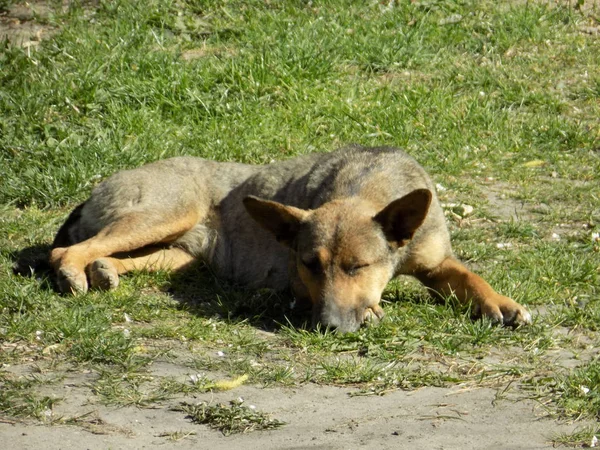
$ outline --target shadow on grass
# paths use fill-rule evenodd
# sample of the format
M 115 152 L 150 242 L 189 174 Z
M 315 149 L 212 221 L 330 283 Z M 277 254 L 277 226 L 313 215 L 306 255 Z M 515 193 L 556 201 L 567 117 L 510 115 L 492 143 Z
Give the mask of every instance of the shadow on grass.
M 51 245 L 47 244 L 37 244 L 23 249 L 10 255 L 14 260 L 12 268 L 14 274 L 29 277 L 36 276 L 36 277 L 44 275 L 47 276 L 51 273 L 51 268 L 48 259 L 49 253 L 51 249 Z
M 169 280 L 170 287 L 166 291 L 180 303 L 182 309 L 204 317 L 213 317 L 217 315 L 230 321 L 235 322 L 244 321 L 258 328 L 268 331 L 275 331 L 284 326 L 292 326 L 298 328 L 305 328 L 309 327 L 311 316 L 310 304 L 297 304 L 291 291 L 278 292 L 270 289 L 248 289 L 231 283 L 216 276 L 202 263 L 194 264 L 185 270 L 171 273 Z
M 179 302 L 181 309 L 203 317 L 213 317 L 217 315 L 231 322 L 246 322 L 265 331 L 274 331 L 284 326 L 292 326 L 298 328 L 307 328 L 310 323 L 310 305 L 296 304 L 291 291 L 277 292 L 268 289 L 250 290 L 230 283 L 217 277 L 203 263 L 197 263 L 186 269 L 170 273 L 165 292 Z M 48 257 L 51 248 L 50 244 L 36 244 L 11 254 L 14 261 L 12 268 L 14 274 L 26 277 L 34 277 L 40 281 L 40 288 L 57 291 L 54 274 L 49 264 Z
M 19 275 L 25 277 L 35 277 L 40 283 L 40 288 L 48 290 L 57 290 L 51 267 L 48 258 L 51 247 L 49 244 L 37 244 L 25 248 L 17 252 L 14 252 L 10 255 L 13 260 L 12 270 L 15 275 Z

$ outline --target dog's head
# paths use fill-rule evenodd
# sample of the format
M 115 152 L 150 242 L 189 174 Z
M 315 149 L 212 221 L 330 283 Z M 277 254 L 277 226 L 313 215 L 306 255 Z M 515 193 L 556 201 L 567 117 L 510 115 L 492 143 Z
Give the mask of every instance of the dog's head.
M 372 318 L 379 319 L 384 315 L 379 303 L 384 289 L 393 276 L 404 249 L 426 217 L 431 200 L 431 191 L 424 189 L 418 189 L 378 210 L 371 202 L 355 197 L 331 201 L 314 210 L 305 210 L 251 196 L 244 199 L 244 205 L 251 216 L 263 227 L 272 233 L 278 241 L 294 251 L 298 274 L 310 295 L 313 306 L 313 316 L 323 324 L 334 327 L 343 332 L 354 331 L 366 320 Z

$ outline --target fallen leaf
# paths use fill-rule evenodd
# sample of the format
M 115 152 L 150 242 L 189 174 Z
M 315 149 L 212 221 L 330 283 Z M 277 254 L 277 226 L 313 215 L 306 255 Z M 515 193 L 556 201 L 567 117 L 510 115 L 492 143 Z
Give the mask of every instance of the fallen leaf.
M 546 162 L 538 159 L 539 160 L 532 160 L 525 163 L 522 165 L 525 167 L 531 168 L 540 167 L 546 164 Z

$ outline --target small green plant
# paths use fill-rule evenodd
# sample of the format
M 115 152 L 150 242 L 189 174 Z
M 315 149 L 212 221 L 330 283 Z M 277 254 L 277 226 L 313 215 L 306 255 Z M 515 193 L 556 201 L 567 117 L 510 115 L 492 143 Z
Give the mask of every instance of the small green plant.
M 47 396 L 43 396 L 33 392 L 31 388 L 38 386 L 43 382 L 33 377 L 23 377 L 16 379 L 12 376 L 0 372 L 0 414 L 7 418 L 28 419 L 35 419 L 46 423 L 50 423 L 54 420 L 52 407 L 62 399 Z
M 0 0 L 0 13 L 4 12 L 9 10 L 10 6 L 15 2 L 12 0 Z
M 577 420 L 583 418 L 600 419 L 600 359 L 595 359 L 568 374 L 556 376 L 556 384 L 553 389 L 553 394 L 561 415 Z
M 596 426 L 589 426 L 578 429 L 571 433 L 560 433 L 553 436 L 552 441 L 555 446 L 562 445 L 572 447 L 581 447 L 585 448 L 590 447 L 598 447 L 598 436 L 600 436 L 600 428 Z
M 211 405 L 205 402 L 196 404 L 182 403 L 176 410 L 186 413 L 188 418 L 194 422 L 200 424 L 205 424 L 212 428 L 220 431 L 226 436 L 236 433 L 245 433 L 255 431 L 274 429 L 282 427 L 286 423 L 273 418 L 269 415 L 255 410 L 253 406 L 248 407 L 242 404 L 244 400 L 240 399 L 231 401 L 229 406 L 220 403 L 215 405 Z

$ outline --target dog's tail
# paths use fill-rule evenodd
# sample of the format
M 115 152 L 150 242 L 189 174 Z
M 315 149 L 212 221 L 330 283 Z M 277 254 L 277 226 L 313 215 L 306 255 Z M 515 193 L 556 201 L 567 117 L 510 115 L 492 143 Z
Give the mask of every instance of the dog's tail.
M 71 245 L 75 243 L 72 237 L 71 230 L 78 225 L 81 218 L 81 213 L 84 206 L 85 202 L 77 206 L 71 213 L 66 220 L 57 233 L 51 246 L 52 249 L 59 247 L 66 247 Z

